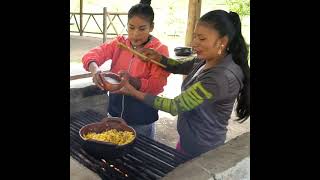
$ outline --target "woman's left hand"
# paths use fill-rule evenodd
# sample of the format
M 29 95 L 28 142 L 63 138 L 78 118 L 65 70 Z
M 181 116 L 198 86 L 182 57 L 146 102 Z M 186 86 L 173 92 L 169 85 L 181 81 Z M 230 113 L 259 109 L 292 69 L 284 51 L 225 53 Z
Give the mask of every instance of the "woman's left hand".
M 136 92 L 136 90 L 129 82 L 129 80 L 130 76 L 128 72 L 124 71 L 120 71 L 119 74 L 120 78 L 124 85 L 123 86 L 120 90 L 110 92 L 113 93 L 115 93 L 128 95 L 132 95 L 135 90 Z

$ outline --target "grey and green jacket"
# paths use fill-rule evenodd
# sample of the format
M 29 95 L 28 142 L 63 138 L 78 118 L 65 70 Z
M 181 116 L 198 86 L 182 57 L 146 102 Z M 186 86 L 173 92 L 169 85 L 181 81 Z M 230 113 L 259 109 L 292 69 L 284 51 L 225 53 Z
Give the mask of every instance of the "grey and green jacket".
M 237 96 L 243 85 L 243 73 L 241 69 L 232 59 L 232 55 L 227 55 L 221 62 L 212 68 L 203 70 L 194 78 L 192 78 L 199 68 L 205 64 L 205 61 L 195 58 L 189 61 L 184 62 L 180 62 L 169 58 L 163 57 L 161 63 L 167 66 L 166 70 L 175 74 L 180 74 L 187 75 L 182 84 L 181 90 L 181 94 L 173 99 L 164 98 L 147 94 L 144 100 L 145 103 L 155 108 L 169 113 L 173 115 L 178 115 L 177 129 L 180 137 L 181 148 L 191 155 L 196 156 L 207 151 L 215 148 L 225 142 L 228 122 L 232 112 L 234 103 Z

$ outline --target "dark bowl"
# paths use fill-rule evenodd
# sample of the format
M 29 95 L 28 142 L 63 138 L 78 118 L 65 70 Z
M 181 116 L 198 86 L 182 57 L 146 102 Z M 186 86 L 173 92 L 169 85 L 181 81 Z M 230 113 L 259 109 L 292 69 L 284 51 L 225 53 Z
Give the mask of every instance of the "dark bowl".
M 121 81 L 121 79 L 118 74 L 112 73 L 113 72 L 108 72 L 106 73 L 102 73 L 101 72 L 100 77 L 104 85 L 104 89 L 107 91 L 114 91 L 119 90 L 123 87 L 124 83 L 124 82 Z
M 97 158 L 112 159 L 120 157 L 127 153 L 132 147 L 136 139 L 137 134 L 133 128 L 127 125 L 123 119 L 119 118 L 107 117 L 109 118 L 105 118 L 100 122 L 88 124 L 84 126 L 79 130 L 79 134 L 81 138 L 82 142 L 82 146 L 84 150 L 85 150 L 91 155 Z M 119 131 L 129 131 L 133 133 L 134 135 L 134 139 L 130 142 L 127 144 L 121 145 L 100 141 L 90 139 L 86 139 L 85 140 L 84 135 L 91 132 L 100 133 L 111 129 L 115 129 Z
M 190 47 L 176 47 L 174 50 L 174 51 L 177 57 L 178 56 L 190 56 L 192 53 L 192 48 Z

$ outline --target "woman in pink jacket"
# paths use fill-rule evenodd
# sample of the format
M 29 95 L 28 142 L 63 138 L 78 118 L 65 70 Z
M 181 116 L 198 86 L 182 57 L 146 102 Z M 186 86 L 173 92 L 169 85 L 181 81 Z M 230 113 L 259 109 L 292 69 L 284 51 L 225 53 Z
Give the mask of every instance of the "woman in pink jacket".
M 128 13 L 128 38 L 120 36 L 113 40 L 91 50 L 83 56 L 82 60 L 84 68 L 92 73 L 94 83 L 102 89 L 101 85 L 99 83 L 99 74 L 101 71 L 99 68 L 105 61 L 110 60 L 112 61 L 111 68 L 111 72 L 116 73 L 122 70 L 128 71 L 130 76 L 130 82 L 137 90 L 155 95 L 163 92 L 163 88 L 167 82 L 167 78 L 170 74 L 158 66 L 149 62 L 145 62 L 140 59 L 129 52 L 121 49 L 117 46 L 117 42 L 121 42 L 134 49 L 147 48 L 151 48 L 166 56 L 169 55 L 167 46 L 163 44 L 156 38 L 149 33 L 152 32 L 154 25 L 154 13 L 152 8 L 150 5 L 151 1 L 146 1 L 142 0 L 139 4 L 132 6 Z M 154 123 L 158 118 L 158 110 L 155 109 L 132 97 L 124 95 L 109 93 L 108 115 L 115 117 L 121 117 L 126 121 L 128 125 L 132 126 L 138 133 L 154 139 L 155 129 Z

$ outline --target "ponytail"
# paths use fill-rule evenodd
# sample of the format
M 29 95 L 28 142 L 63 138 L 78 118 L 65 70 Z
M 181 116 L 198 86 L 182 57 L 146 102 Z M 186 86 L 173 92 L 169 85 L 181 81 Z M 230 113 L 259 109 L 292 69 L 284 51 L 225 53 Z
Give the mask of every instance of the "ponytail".
M 240 66 L 244 74 L 243 88 L 240 91 L 238 95 L 237 100 L 236 112 L 238 117 L 237 121 L 241 123 L 245 121 L 250 115 L 250 71 L 248 63 L 248 49 L 244 39 L 242 35 L 241 28 L 241 22 L 238 14 L 230 11 L 229 15 L 235 28 L 235 33 L 230 43 L 229 44 L 229 51 L 232 55 L 234 62 Z

